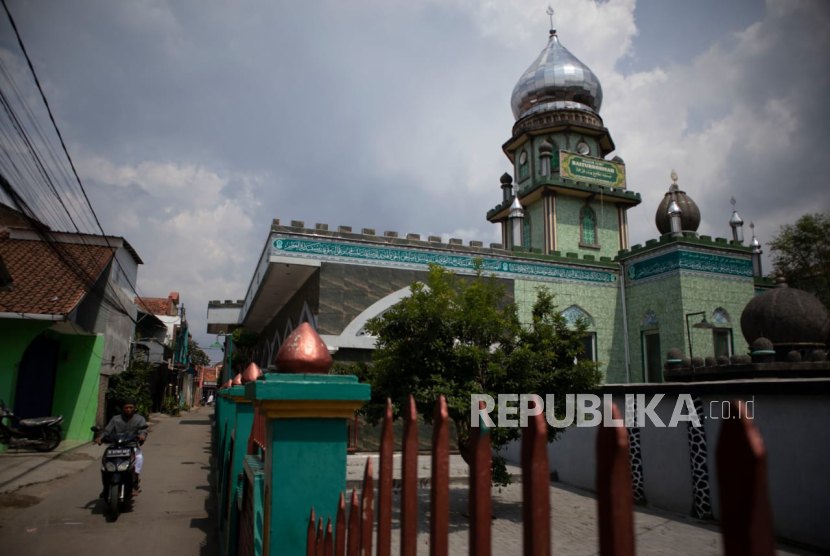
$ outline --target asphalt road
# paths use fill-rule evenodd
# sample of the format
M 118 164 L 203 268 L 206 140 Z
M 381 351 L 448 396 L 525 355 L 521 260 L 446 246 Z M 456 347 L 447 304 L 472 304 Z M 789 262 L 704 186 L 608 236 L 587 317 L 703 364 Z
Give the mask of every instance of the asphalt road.
M 145 456 L 141 492 L 134 502 L 132 511 L 124 513 L 114 522 L 108 522 L 103 501 L 97 498 L 101 490 L 99 459 L 77 475 L 57 481 L 49 487 L 20 493 L 21 506 L 26 506 L 26 495 L 32 495 L 32 501 L 44 497 L 39 503 L 3 513 L 0 525 L 0 545 L 4 554 L 33 556 L 42 555 L 79 555 L 93 554 L 127 556 L 162 556 L 219 555 L 214 511 L 215 501 L 211 495 L 210 450 L 210 419 L 214 408 L 199 408 L 178 418 L 164 416 L 153 426 L 142 450 Z

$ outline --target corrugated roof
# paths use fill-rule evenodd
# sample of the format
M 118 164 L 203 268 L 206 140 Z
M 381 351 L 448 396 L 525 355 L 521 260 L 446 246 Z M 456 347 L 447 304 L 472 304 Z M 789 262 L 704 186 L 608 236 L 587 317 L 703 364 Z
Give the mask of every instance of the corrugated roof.
M 112 258 L 115 249 L 103 246 L 63 243 L 52 243 L 59 255 L 44 241 L 9 239 L 9 232 L 0 232 L 0 253 L 13 280 L 13 291 L 0 293 L 0 312 L 58 315 L 68 315 L 90 289 Z M 72 272 L 67 264 L 81 268 L 83 273 Z

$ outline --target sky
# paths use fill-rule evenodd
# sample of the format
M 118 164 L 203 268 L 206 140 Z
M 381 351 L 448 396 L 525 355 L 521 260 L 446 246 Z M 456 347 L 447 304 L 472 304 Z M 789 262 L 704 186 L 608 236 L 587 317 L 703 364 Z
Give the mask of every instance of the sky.
M 195 339 L 204 347 L 215 341 L 206 331 L 207 300 L 243 299 L 274 218 L 378 230 L 500 242 L 500 231 L 484 217 L 501 199 L 499 176 L 512 168 L 501 150 L 514 122 L 509 103 L 514 84 L 547 43 L 549 23 L 544 0 L 365 0 L 305 2 L 242 0 L 134 0 L 130 2 L 7 0 L 90 200 L 107 234 L 125 237 L 143 258 L 137 285 L 140 295 L 160 298 L 179 291 Z M 749 221 L 764 246 L 779 229 L 805 213 L 830 211 L 830 158 L 826 153 L 830 91 L 830 3 L 823 0 L 556 0 L 554 21 L 561 43 L 593 70 L 603 84 L 604 100 L 600 114 L 627 169 L 628 188 L 642 194 L 642 204 L 628 212 L 632 245 L 658 236 L 653 217 L 676 169 L 680 185 L 701 207 L 700 234 L 728 237 L 733 195 L 750 239 Z M 0 58 L 38 115 L 43 112 L 7 19 L 0 15 Z

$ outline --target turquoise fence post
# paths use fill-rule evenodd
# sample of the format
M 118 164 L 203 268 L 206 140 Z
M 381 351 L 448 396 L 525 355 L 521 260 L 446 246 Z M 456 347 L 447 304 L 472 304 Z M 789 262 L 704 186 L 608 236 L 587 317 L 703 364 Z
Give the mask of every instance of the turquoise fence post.
M 370 397 L 369 384 L 360 384 L 355 376 L 328 375 L 332 361 L 324 342 L 308 323 L 302 323 L 285 341 L 276 358 L 278 373 L 270 373 L 262 379 L 246 384 L 245 394 L 266 417 L 265 498 L 264 554 L 272 555 L 301 556 L 306 554 L 306 537 L 310 510 L 313 506 L 318 516 L 335 518 L 340 494 L 346 485 L 347 423 Z
M 244 479 L 244 462 L 254 419 L 254 408 L 251 400 L 245 397 L 245 384 L 254 381 L 263 374 L 257 364 L 251 363 L 242 374 L 236 376 L 233 380 L 233 386 L 228 390 L 228 394 L 234 405 L 231 411 L 235 410 L 234 423 L 231 433 L 233 440 L 228 451 L 229 469 L 226 479 L 224 492 L 227 497 L 227 506 L 223 506 L 222 511 L 226 512 L 226 522 L 224 542 L 225 549 L 223 553 L 227 556 L 235 556 L 237 551 L 239 519 L 239 500 L 242 495 L 242 487 Z
M 234 447 L 234 432 L 236 424 L 237 410 L 237 403 L 236 398 L 242 389 L 241 385 L 235 385 L 229 380 L 229 387 L 223 390 L 221 396 L 225 399 L 222 413 L 225 421 L 222 431 L 222 441 L 219 451 L 217 481 L 218 488 L 220 545 L 220 553 L 226 556 L 228 548 L 226 541 L 228 524 L 230 492 L 233 483 L 231 473 L 232 454 Z M 237 396 L 233 395 L 235 387 Z

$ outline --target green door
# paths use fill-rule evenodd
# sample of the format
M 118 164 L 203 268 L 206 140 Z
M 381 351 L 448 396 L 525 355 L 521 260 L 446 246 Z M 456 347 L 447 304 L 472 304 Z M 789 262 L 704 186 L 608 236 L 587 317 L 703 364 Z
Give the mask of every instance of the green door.
M 643 345 L 645 353 L 644 359 L 645 363 L 646 378 L 647 382 L 663 382 L 661 363 L 661 357 L 659 333 L 655 332 L 643 332 Z

